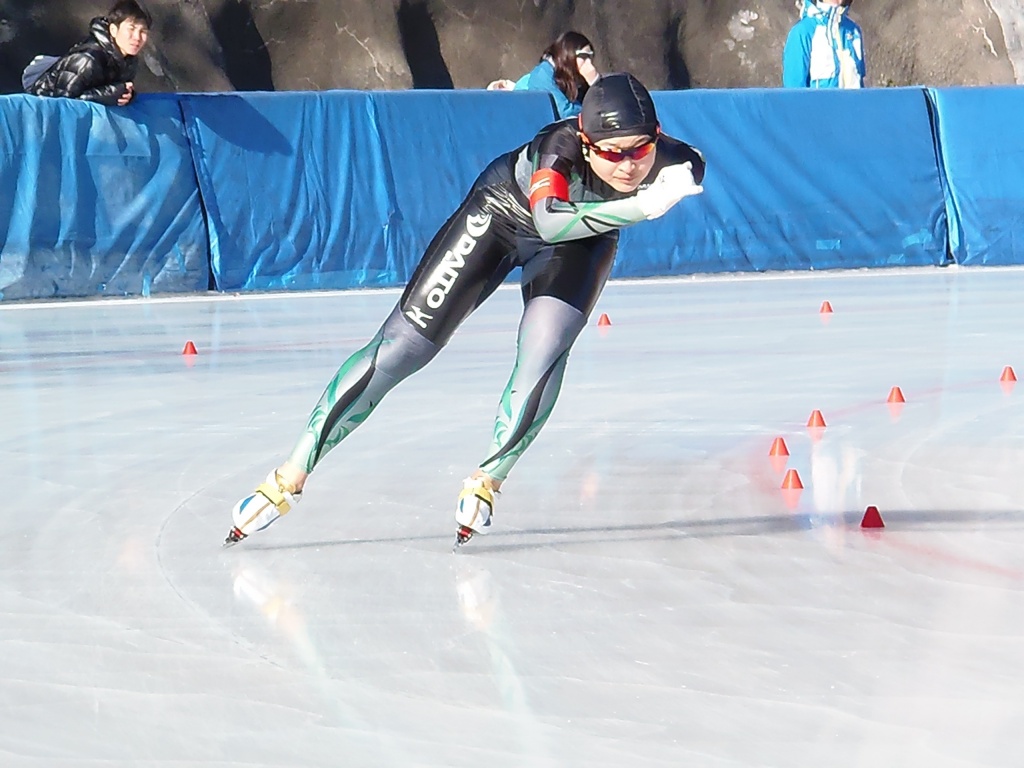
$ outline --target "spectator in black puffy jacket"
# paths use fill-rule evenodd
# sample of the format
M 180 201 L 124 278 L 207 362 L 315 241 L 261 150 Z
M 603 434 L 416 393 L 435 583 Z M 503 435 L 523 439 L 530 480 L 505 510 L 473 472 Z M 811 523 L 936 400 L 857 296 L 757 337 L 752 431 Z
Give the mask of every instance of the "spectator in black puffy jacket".
M 135 0 L 119 0 L 105 16 L 94 18 L 90 24 L 90 37 L 71 48 L 67 54 L 60 58 L 26 89 L 28 93 L 41 96 L 78 98 L 113 106 L 127 104 L 135 94 L 133 81 L 137 67 L 137 56 L 147 41 L 152 18 Z

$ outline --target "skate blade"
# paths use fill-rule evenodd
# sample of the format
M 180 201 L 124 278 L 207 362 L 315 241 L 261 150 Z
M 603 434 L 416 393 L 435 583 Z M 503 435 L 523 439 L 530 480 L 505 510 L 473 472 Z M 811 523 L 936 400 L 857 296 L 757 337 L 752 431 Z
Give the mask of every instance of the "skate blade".
M 229 532 L 222 545 L 222 548 L 229 548 L 239 543 L 247 537 L 246 534 L 242 533 L 237 527 L 233 527 Z
M 459 548 L 469 541 L 472 537 L 474 532 L 469 528 L 465 526 L 461 526 L 457 532 L 456 539 L 452 551 L 453 553 L 457 552 Z

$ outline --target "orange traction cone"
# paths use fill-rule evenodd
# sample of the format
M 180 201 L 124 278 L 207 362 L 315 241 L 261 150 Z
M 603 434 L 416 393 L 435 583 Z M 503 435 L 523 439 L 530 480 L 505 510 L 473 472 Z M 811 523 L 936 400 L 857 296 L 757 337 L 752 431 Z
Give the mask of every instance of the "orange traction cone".
M 885 528 L 884 524 L 877 507 L 872 505 L 867 507 L 861 523 L 861 528 Z
M 1016 385 L 1017 378 L 1012 367 L 1005 366 L 1000 377 L 1000 385 L 1005 394 L 1010 394 Z
M 809 427 L 816 427 L 823 428 L 827 426 L 820 411 L 816 409 L 810 415 L 807 425 Z
M 820 314 L 828 314 L 833 313 L 833 308 L 829 301 L 825 300 L 822 304 L 820 308 Z
M 894 386 L 890 391 L 887 401 L 889 403 L 904 403 L 905 399 L 900 387 Z
M 778 436 L 773 442 L 769 452 L 769 456 L 788 456 L 790 453 L 783 438 Z
M 789 469 L 784 478 L 781 488 L 789 490 L 796 489 L 802 489 L 803 485 L 797 471 L 794 469 Z
M 599 327 L 610 326 L 611 322 L 609 317 L 606 313 L 602 313 L 599 318 L 597 324 Z
M 193 342 L 190 340 L 186 342 L 186 343 L 181 354 L 184 355 L 197 355 L 198 353 L 196 348 Z

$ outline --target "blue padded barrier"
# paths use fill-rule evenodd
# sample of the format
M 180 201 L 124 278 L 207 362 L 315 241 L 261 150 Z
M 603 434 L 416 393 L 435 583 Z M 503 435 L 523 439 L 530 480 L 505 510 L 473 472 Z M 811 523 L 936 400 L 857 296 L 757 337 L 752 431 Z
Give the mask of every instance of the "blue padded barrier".
M 179 108 L 174 99 L 141 99 L 126 108 L 112 109 L 81 101 L 16 95 L 0 97 L 0 298 L 5 300 L 98 295 L 127 295 L 204 290 L 208 287 L 208 252 L 198 193 Z
M 684 201 L 660 220 L 624 230 L 614 276 L 627 277 L 705 272 L 843 268 L 945 264 L 948 226 L 925 93 L 919 89 L 879 89 L 856 92 L 751 89 L 654 93 L 664 131 L 695 145 L 705 153 L 708 165 L 704 196 Z
M 544 94 L 494 94 L 480 91 L 336 92 L 182 96 L 182 100 L 209 225 L 212 271 L 220 290 L 249 290 L 394 286 L 407 281 L 430 238 L 460 202 L 474 179 L 492 157 L 530 139 L 552 116 L 551 100 Z
M 934 89 L 928 92 L 935 106 L 935 115 L 943 167 L 947 183 L 950 220 L 956 225 L 951 238 L 952 253 L 958 263 L 966 265 L 1003 265 L 1024 263 L 1024 132 L 1020 129 L 1024 121 L 1024 89 L 1017 87 Z
M 276 93 L 190 95 L 181 98 L 209 228 L 212 273 L 219 290 L 332 288 L 378 284 L 380 268 L 371 268 L 365 254 L 384 254 L 384 229 L 389 205 L 383 184 L 384 164 L 380 142 L 369 114 L 370 96 L 362 92 Z
M 204 290 L 213 274 L 221 290 L 332 288 L 401 285 L 408 279 L 425 246 L 490 159 L 530 139 L 554 114 L 547 94 L 468 91 L 144 95 L 127 108 L 111 109 L 79 101 L 18 96 L 0 98 L 0 299 L 131 294 Z M 710 164 L 703 197 L 686 201 L 661 219 L 624 230 L 614 276 L 625 277 L 706 272 L 943 264 L 951 253 L 961 264 L 1024 264 L 1024 141 L 1010 129 L 1024 112 L 1024 92 L 1017 88 L 876 89 L 860 92 L 769 90 L 657 92 L 664 130 L 703 149 Z

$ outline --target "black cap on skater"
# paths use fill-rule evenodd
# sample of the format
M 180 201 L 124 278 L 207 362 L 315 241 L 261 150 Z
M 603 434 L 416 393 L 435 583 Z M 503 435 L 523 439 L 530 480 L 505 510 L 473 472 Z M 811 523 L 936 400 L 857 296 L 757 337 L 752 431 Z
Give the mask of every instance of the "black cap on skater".
M 632 135 L 657 136 L 659 127 L 654 102 L 649 92 L 639 80 L 629 73 L 612 73 L 600 77 L 588 90 L 583 101 L 579 122 L 581 131 L 592 143 L 606 139 Z

